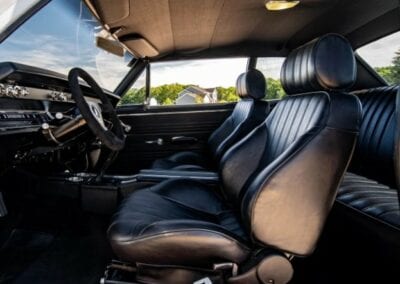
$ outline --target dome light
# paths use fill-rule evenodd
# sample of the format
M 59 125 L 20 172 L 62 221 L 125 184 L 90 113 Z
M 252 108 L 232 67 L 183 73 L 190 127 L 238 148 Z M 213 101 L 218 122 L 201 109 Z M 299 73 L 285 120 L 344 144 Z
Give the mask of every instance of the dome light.
M 268 0 L 265 4 L 267 10 L 272 11 L 277 11 L 284 10 L 292 8 L 296 6 L 300 3 L 300 1 L 282 0 Z

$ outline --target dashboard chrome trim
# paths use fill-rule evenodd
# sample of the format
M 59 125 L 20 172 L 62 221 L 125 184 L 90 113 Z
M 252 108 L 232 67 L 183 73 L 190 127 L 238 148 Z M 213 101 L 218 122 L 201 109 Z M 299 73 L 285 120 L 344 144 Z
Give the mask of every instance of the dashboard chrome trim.
M 75 103 L 70 93 L 59 91 L 54 90 L 44 89 L 29 87 L 25 87 L 13 84 L 8 84 L 0 83 L 0 97 L 35 100 L 46 101 L 51 101 L 69 103 Z M 96 104 L 100 104 L 101 100 L 86 96 L 85 99 L 89 102 Z

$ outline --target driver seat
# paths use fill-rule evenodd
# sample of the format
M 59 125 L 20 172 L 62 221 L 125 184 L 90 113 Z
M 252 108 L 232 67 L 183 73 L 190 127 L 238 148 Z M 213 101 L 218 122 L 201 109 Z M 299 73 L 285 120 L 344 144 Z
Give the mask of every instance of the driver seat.
M 123 202 L 108 230 L 109 238 L 115 254 L 122 260 L 136 266 L 136 281 L 147 283 L 192 283 L 206 276 L 210 279 L 228 279 L 229 283 L 288 283 L 293 273 L 290 259 L 294 256 L 306 256 L 312 253 L 335 198 L 337 189 L 349 162 L 357 137 L 361 114 L 360 102 L 355 96 L 342 92 L 353 84 L 356 76 L 355 60 L 352 49 L 347 40 L 338 35 L 331 34 L 320 38 L 292 52 L 285 61 L 282 71 L 282 84 L 289 95 L 279 102 L 265 121 L 224 155 L 220 163 L 221 192 L 214 190 L 208 185 L 191 180 L 175 179 L 164 181 L 152 187 L 136 191 Z M 212 283 L 203 279 L 201 283 Z

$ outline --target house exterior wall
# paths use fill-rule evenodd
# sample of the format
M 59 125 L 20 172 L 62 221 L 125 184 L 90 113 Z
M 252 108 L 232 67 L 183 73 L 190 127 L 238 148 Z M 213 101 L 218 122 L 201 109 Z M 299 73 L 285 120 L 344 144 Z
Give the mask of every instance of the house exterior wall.
M 187 93 L 178 97 L 175 102 L 176 105 L 195 104 L 196 104 L 196 98 L 191 95 Z

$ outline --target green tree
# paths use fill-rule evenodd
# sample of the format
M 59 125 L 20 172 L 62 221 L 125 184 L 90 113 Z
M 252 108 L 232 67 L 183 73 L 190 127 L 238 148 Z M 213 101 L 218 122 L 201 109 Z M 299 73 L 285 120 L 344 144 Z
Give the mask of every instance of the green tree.
M 226 87 L 228 88 L 222 87 L 217 87 L 218 98 L 218 102 L 222 103 L 231 102 L 235 102 L 239 100 L 239 97 L 236 92 L 236 88 L 234 87 Z
M 151 97 L 155 98 L 160 105 L 169 105 L 174 104 L 177 97 L 179 93 L 187 87 L 187 85 L 183 85 L 175 83 L 176 84 L 168 84 L 155 87 L 152 87 L 150 90 Z M 122 98 L 119 105 L 134 104 L 143 104 L 145 100 L 145 87 L 138 89 L 130 89 Z
M 394 82 L 392 83 L 400 83 L 400 48 L 395 54 L 395 56 L 392 61 L 393 66 L 392 71 L 392 78 Z
M 386 67 L 376 67 L 375 69 L 380 76 L 387 82 L 390 84 L 394 84 L 395 83 L 395 79 L 393 75 L 393 66 L 388 66 Z
M 395 55 L 392 61 L 392 65 L 390 66 L 382 67 L 378 67 L 374 69 L 390 84 L 396 84 L 400 83 L 400 48 L 395 54 Z
M 271 78 L 267 78 L 267 82 L 266 99 L 281 99 L 285 94 L 285 92 L 282 87 L 280 80 L 278 80 Z
M 167 84 L 151 88 L 150 93 L 151 93 L 151 97 L 155 99 L 159 105 L 170 105 L 174 104 L 180 92 L 181 92 L 189 86 L 176 83 L 173 84 Z M 122 98 L 119 105 L 134 104 L 143 104 L 145 100 L 145 87 L 138 89 L 130 89 Z M 279 99 L 285 94 L 279 80 L 276 80 L 271 78 L 267 78 L 267 84 L 266 99 Z M 223 103 L 231 102 L 235 102 L 239 100 L 239 96 L 237 95 L 235 87 L 217 87 L 218 97 L 218 102 Z M 199 98 L 196 102 L 198 103 L 202 103 L 202 99 Z
M 144 102 L 145 98 L 145 87 L 138 89 L 131 89 L 124 95 L 119 103 L 120 105 L 133 104 L 141 104 Z

